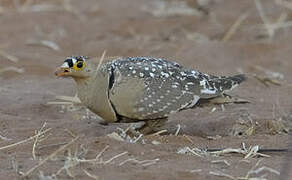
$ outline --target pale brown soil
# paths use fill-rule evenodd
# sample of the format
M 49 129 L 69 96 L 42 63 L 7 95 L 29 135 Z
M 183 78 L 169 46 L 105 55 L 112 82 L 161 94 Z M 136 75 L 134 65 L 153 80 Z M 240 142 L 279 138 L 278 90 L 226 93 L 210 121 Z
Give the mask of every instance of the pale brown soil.
M 243 154 L 227 154 L 217 157 L 210 156 L 202 157 L 177 153 L 179 149 L 185 147 L 196 148 L 240 148 L 242 143 L 246 142 L 246 147 L 258 145 L 263 148 L 287 148 L 289 141 L 288 133 L 284 132 L 292 128 L 292 50 L 291 46 L 292 32 L 290 26 L 275 30 L 273 37 L 269 37 L 253 0 L 238 1 L 230 0 L 211 0 L 206 6 L 200 7 L 192 0 L 185 1 L 189 8 L 198 10 L 201 16 L 181 14 L 166 14 L 166 10 L 157 10 L 161 3 L 170 4 L 179 0 L 122 0 L 95 0 L 71 1 L 72 9 L 64 10 L 61 1 L 33 1 L 25 7 L 26 0 L 17 1 L 1 0 L 0 5 L 0 50 L 19 59 L 19 62 L 13 62 L 1 52 L 0 77 L 0 136 L 0 148 L 12 143 L 18 142 L 32 136 L 47 122 L 47 128 L 52 128 L 47 138 L 39 142 L 36 148 L 36 160 L 32 156 L 33 141 L 0 151 L 0 179 L 21 179 L 22 175 L 74 137 L 69 132 L 81 137 L 69 147 L 46 162 L 29 175 L 26 179 L 50 179 L 62 167 L 70 151 L 73 155 L 77 152 L 79 158 L 92 159 L 108 145 L 110 147 L 101 155 L 104 161 L 122 152 L 129 152 L 105 165 L 99 164 L 81 163 L 69 169 L 75 179 L 94 179 L 85 174 L 84 170 L 102 179 L 199 179 L 229 179 L 211 174 L 219 171 L 234 177 L 243 177 L 261 160 L 255 169 L 265 166 L 277 171 L 292 170 L 292 166 L 286 153 L 268 153 L 271 157 L 253 157 L 243 161 Z M 117 128 L 127 128 L 129 124 L 113 124 L 103 125 L 101 120 L 92 115 L 88 116 L 84 108 L 78 110 L 59 105 L 47 105 L 47 102 L 54 101 L 57 95 L 75 96 L 74 82 L 69 79 L 59 79 L 54 76 L 54 69 L 61 64 L 66 56 L 75 55 L 100 56 L 105 49 L 110 56 L 145 56 L 164 57 L 201 71 L 218 75 L 230 75 L 244 72 L 250 79 L 229 94 L 247 100 L 251 103 L 239 104 L 226 104 L 223 111 L 221 105 L 208 105 L 180 112 L 170 117 L 165 129 L 170 130 L 168 135 L 144 137 L 145 144 L 118 141 L 107 136 L 113 132 L 119 132 Z M 261 1 L 263 10 L 271 24 L 284 17 L 284 21 L 292 21 L 291 9 L 278 5 L 273 1 Z M 266 77 L 267 70 L 283 74 L 283 78 L 278 80 L 280 85 L 271 84 L 267 86 L 253 76 Z M 221 41 L 231 27 L 244 12 L 249 14 L 227 41 Z M 147 160 L 160 159 L 146 167 L 142 164 L 131 162 L 119 165 L 128 158 Z M 56 43 L 61 49 L 57 50 L 29 42 L 46 40 Z M 267 170 L 258 174 L 252 174 L 252 177 L 259 177 L 266 173 L 265 179 L 278 179 L 280 176 Z M 54 5 L 55 8 L 50 11 L 41 10 L 33 12 L 31 8 L 41 4 Z M 24 69 L 24 73 L 18 73 L 13 71 L 1 72 L 2 69 L 11 66 Z M 55 178 L 60 179 L 73 179 L 64 170 Z M 231 166 L 221 163 L 214 163 L 213 160 L 226 160 Z M 174 136 L 178 124 L 182 127 L 178 136 Z M 211 140 L 208 136 L 214 137 L 219 134 L 221 138 Z M 281 179 L 290 179 L 282 175 Z M 160 143 L 154 146 L 153 141 Z

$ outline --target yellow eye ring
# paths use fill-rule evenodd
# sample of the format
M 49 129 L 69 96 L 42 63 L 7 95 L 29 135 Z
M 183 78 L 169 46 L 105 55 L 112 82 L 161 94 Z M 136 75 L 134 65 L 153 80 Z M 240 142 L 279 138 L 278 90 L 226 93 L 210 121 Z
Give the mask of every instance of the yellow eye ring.
M 79 61 L 77 62 L 73 65 L 73 69 L 76 70 L 80 70 L 84 69 L 85 65 L 85 62 L 83 61 Z

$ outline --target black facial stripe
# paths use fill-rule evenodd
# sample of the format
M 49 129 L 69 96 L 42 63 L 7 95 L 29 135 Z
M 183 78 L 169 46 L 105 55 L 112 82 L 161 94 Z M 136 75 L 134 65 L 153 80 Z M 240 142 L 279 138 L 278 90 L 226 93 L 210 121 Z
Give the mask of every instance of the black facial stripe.
M 67 62 L 69 67 L 71 67 L 69 68 L 73 67 L 73 63 L 72 59 L 67 59 L 63 62 Z

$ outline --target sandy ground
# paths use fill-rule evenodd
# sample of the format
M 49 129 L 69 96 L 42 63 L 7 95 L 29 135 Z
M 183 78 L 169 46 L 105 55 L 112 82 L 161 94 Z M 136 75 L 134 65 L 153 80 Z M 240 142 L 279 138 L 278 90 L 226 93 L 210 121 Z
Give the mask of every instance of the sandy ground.
M 288 131 L 292 128 L 292 63 L 290 58 L 292 54 L 291 42 L 292 38 L 291 22 L 292 16 L 288 1 L 259 1 L 247 0 L 243 1 L 223 0 L 188 1 L 168 0 L 108 0 L 58 1 L 0 0 L 0 125 L 0 179 L 21 179 L 24 173 L 27 179 L 146 179 L 223 179 L 259 177 L 267 179 L 276 179 L 280 177 L 278 173 L 282 171 L 281 179 L 289 179 L 286 175 L 292 172 L 291 155 L 281 152 L 266 152 L 270 157 L 255 156 L 244 159 L 245 154 L 229 153 L 216 156 L 208 153 L 200 152 L 193 148 L 241 148 L 244 142 L 247 149 L 258 145 L 262 148 L 287 148 L 289 143 Z M 104 125 L 101 120 L 80 106 L 64 105 L 50 105 L 46 103 L 55 101 L 58 95 L 74 96 L 75 92 L 74 82 L 69 79 L 59 79 L 54 76 L 54 69 L 60 65 L 66 56 L 76 55 L 100 56 L 105 49 L 110 56 L 145 56 L 164 57 L 201 71 L 218 75 L 230 75 L 244 72 L 250 79 L 232 92 L 232 96 L 250 101 L 250 103 L 216 105 L 211 104 L 180 112 L 170 117 L 165 129 L 170 132 L 166 135 L 144 136 L 135 143 L 131 142 L 136 138 L 125 138 L 121 142 L 107 135 L 114 133 L 122 134 L 118 128 L 126 129 L 130 124 L 112 124 Z M 6 146 L 26 139 L 35 135 L 46 124 L 42 131 L 49 129 L 46 133 L 31 140 L 11 147 Z M 181 127 L 177 137 L 173 134 Z M 97 160 L 86 161 L 94 158 L 100 153 Z M 75 141 L 66 146 L 70 141 L 77 137 Z M 191 153 L 196 151 L 200 156 Z

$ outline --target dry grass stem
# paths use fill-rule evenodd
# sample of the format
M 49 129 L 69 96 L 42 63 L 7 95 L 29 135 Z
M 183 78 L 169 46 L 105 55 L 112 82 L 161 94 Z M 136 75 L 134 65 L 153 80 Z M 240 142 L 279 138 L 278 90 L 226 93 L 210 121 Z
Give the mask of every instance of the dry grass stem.
M 211 163 L 223 163 L 227 165 L 228 166 L 232 165 L 226 160 L 213 160 L 215 161 L 211 161 Z
M 202 172 L 202 169 L 194 169 L 189 171 L 191 172 L 189 173 L 193 173 Z
M 48 40 L 28 40 L 30 41 L 26 42 L 27 45 L 38 46 L 43 46 L 51 49 L 56 51 L 60 51 L 61 49 L 55 42 Z
M 276 170 L 269 167 L 263 166 L 259 168 L 258 169 L 249 171 L 248 174 L 249 175 L 254 174 L 258 174 L 264 171 L 267 171 L 275 174 L 280 175 L 280 172 Z
M 28 176 L 38 168 L 41 166 L 50 159 L 51 159 L 59 153 L 66 149 L 68 147 L 80 138 L 79 137 L 78 135 L 77 137 L 71 140 L 70 142 L 63 146 L 58 149 L 51 154 L 41 161 L 35 166 L 29 170 L 25 173 L 24 172 L 23 177 L 27 177 Z
M 32 153 L 33 159 L 36 160 L 35 150 L 38 143 L 39 139 L 41 136 L 40 135 L 41 133 L 44 129 L 46 125 L 46 121 L 38 132 L 37 130 L 36 132 L 36 136 L 37 135 L 33 144 Z
M 77 97 L 77 95 L 73 96 L 56 96 L 56 99 L 68 101 L 75 103 L 81 103 L 80 99 Z
M 177 129 L 175 133 L 175 136 L 178 136 L 179 132 L 180 132 L 181 126 L 179 123 L 177 126 Z
M 239 148 L 237 149 L 231 148 L 228 148 L 224 149 L 220 151 L 210 152 L 212 154 L 220 155 L 230 153 L 237 153 L 244 154 L 245 152 L 245 151 Z
M 120 128 L 116 128 L 121 132 L 119 133 L 113 132 L 113 133 L 106 135 L 109 137 L 118 141 L 123 141 L 131 143 L 136 143 L 141 140 L 142 143 L 145 143 L 142 137 L 144 136 L 144 135 L 140 133 L 133 128 L 133 124 L 132 124 L 125 130 Z
M 23 68 L 19 68 L 12 66 L 8 66 L 10 67 L 7 67 L 0 69 L 0 74 L 11 71 L 13 72 L 20 73 L 18 74 L 24 73 L 24 69 Z
M 107 136 L 118 141 L 125 141 L 124 138 L 121 137 L 118 133 L 114 132 L 110 134 L 107 134 Z
M 197 16 L 199 17 L 203 15 L 204 14 L 195 8 L 191 7 L 189 7 L 187 3 L 183 1 L 177 1 L 179 2 L 173 1 L 156 1 L 153 5 L 153 7 L 144 7 L 144 10 L 148 11 L 150 13 L 154 16 L 157 17 L 161 17 L 178 16 L 176 15 L 185 16 Z
M 0 139 L 4 141 L 7 141 L 12 140 L 8 138 L 1 135 L 0 134 Z
M 250 177 L 250 175 L 254 174 L 258 174 L 264 171 L 265 171 L 275 174 L 280 175 L 280 172 L 274 169 L 264 166 L 257 169 L 256 169 L 262 161 L 262 159 L 260 160 L 247 172 L 246 176 L 242 177 L 238 177 L 237 179 L 242 180 L 252 180 L 250 179 L 258 180 L 262 180 L 265 178 L 259 177 Z
M 225 111 L 225 107 L 224 104 L 221 104 L 222 113 L 223 112 Z
M 167 132 L 167 130 L 161 130 L 157 132 L 150 135 L 148 136 L 156 136 Z
M 270 24 L 271 24 L 265 14 L 261 3 L 260 0 L 254 0 L 255 2 L 256 7 L 261 18 L 263 22 L 267 32 L 270 38 L 272 38 L 273 37 L 275 32 L 273 28 L 271 28 Z
M 183 137 L 185 137 L 191 144 L 195 144 L 194 143 L 190 137 L 184 134 Z
M 63 3 L 63 10 L 67 11 L 67 12 L 71 13 L 81 20 L 81 21 L 86 20 L 86 16 L 85 16 L 75 7 L 73 7 L 72 2 L 72 0 L 64 0 Z
M 226 177 L 227 178 L 236 180 L 237 178 L 230 175 L 222 172 L 220 171 L 211 171 L 208 173 L 215 176 Z
M 248 149 L 242 148 L 235 149 L 233 148 L 227 148 L 220 151 L 210 152 L 210 154 L 220 155 L 228 153 L 237 153 L 245 155 L 244 158 L 245 159 L 249 159 L 247 158 L 256 156 L 267 157 L 272 157 L 270 156 L 265 154 L 259 153 L 258 154 L 259 148 L 259 146 L 257 145 L 255 146 L 253 146 Z
M 81 104 L 81 102 L 79 98 L 78 99 L 77 95 L 73 96 L 56 96 L 56 99 L 60 100 L 64 100 L 62 101 L 55 101 L 47 102 L 47 105 L 75 105 L 73 104 L 77 105 Z
M 252 67 L 255 68 L 255 69 L 265 73 L 268 78 L 282 80 L 284 79 L 284 74 L 279 72 L 277 72 L 267 69 L 264 67 L 257 65 Z
M 83 163 L 91 163 L 89 162 L 94 163 L 101 164 L 103 162 L 101 158 L 102 154 L 109 148 L 108 144 L 96 157 L 95 159 L 77 159 L 78 162 Z
M 128 153 L 129 152 L 123 152 L 114 156 L 106 161 L 104 161 L 101 157 L 105 150 L 109 148 L 109 146 L 106 146 L 96 157 L 95 159 L 81 159 L 77 156 L 80 156 L 80 154 L 78 155 L 76 151 L 73 157 L 70 150 L 69 149 L 67 159 L 64 164 L 64 166 L 57 171 L 55 175 L 57 176 L 58 175 L 64 170 L 66 171 L 67 175 L 73 178 L 74 178 L 74 176 L 72 172 L 71 173 L 70 168 L 74 167 L 80 164 L 81 163 L 91 163 L 94 165 L 100 164 L 105 165 L 109 164 L 110 163 L 116 159 Z
M 270 38 L 272 38 L 277 30 L 281 28 L 285 28 L 290 27 L 292 26 L 292 22 L 290 21 L 285 22 L 287 18 L 287 13 L 285 12 L 281 13 L 281 14 L 278 19 L 276 23 L 273 23 L 269 22 L 263 10 L 263 8 L 259 0 L 255 0 L 255 3 L 258 11 L 262 20 L 263 20 L 264 24 L 264 26 Z M 275 0 L 276 4 L 280 5 L 289 9 L 292 9 L 292 3 L 287 1 L 277 0 Z
M 133 143 L 137 143 L 141 138 L 142 140 L 143 134 L 140 134 L 137 138 L 133 138 L 135 139 L 131 142 Z
M 95 180 L 99 180 L 100 178 L 97 176 L 89 173 L 88 171 L 84 170 L 82 171 L 89 177 Z
M 66 128 L 66 129 L 63 130 L 68 133 L 68 134 L 74 138 L 78 135 L 77 134 Z
M 244 20 L 248 17 L 248 13 L 243 13 L 245 14 L 240 15 L 233 25 L 230 28 L 226 33 L 222 39 L 223 42 L 226 42 L 231 39 L 231 38 L 235 33 Z
M 128 159 L 120 163 L 119 166 L 121 166 L 127 163 L 128 162 L 133 162 L 139 164 L 141 164 L 143 166 L 148 166 L 153 164 L 160 160 L 161 159 L 156 158 L 158 159 L 148 160 L 144 160 L 140 161 L 134 158 L 129 158 L 131 159 Z
M 105 151 L 109 148 L 109 145 L 108 145 L 96 156 L 95 160 L 96 158 L 96 160 L 100 158 Z
M 45 103 L 48 105 L 73 105 L 73 103 L 71 102 L 65 102 L 59 101 L 61 102 L 54 101 L 49 102 Z
M 185 147 L 180 149 L 179 149 L 177 153 L 180 154 L 185 154 L 189 153 L 196 156 L 201 157 L 203 156 L 198 153 L 194 151 L 198 149 L 193 148 L 195 149 L 191 149 L 190 147 Z
M 125 152 L 118 154 L 115 156 L 106 161 L 103 162 L 104 166 L 105 165 L 120 157 L 128 153 L 126 150 Z
M 100 69 L 101 65 L 103 62 L 106 54 L 106 50 L 104 50 L 101 57 L 99 61 L 99 63 L 96 70 L 97 71 Z
M 16 57 L 2 50 L 0 50 L 0 56 L 2 56 L 15 63 L 19 61 L 20 60 Z
M 46 133 L 52 129 L 50 128 L 47 129 L 38 134 L 28 138 L 24 140 L 20 141 L 16 143 L 11 144 L 3 147 L 0 147 L 0 150 L 5 150 L 16 146 L 30 141 L 34 139 L 38 136 L 44 135 Z
M 65 142 L 62 142 L 58 143 L 50 144 L 39 146 L 37 148 L 38 150 L 50 148 L 48 147 L 51 147 L 63 145 L 68 143 Z
M 39 171 L 39 180 L 58 180 L 53 176 L 55 175 L 44 175 L 43 171 Z
M 279 86 L 281 86 L 281 84 L 278 80 L 272 79 L 268 77 L 261 77 L 257 75 L 254 75 L 254 78 L 263 84 L 267 87 L 271 86 L 269 85 L 271 84 Z

